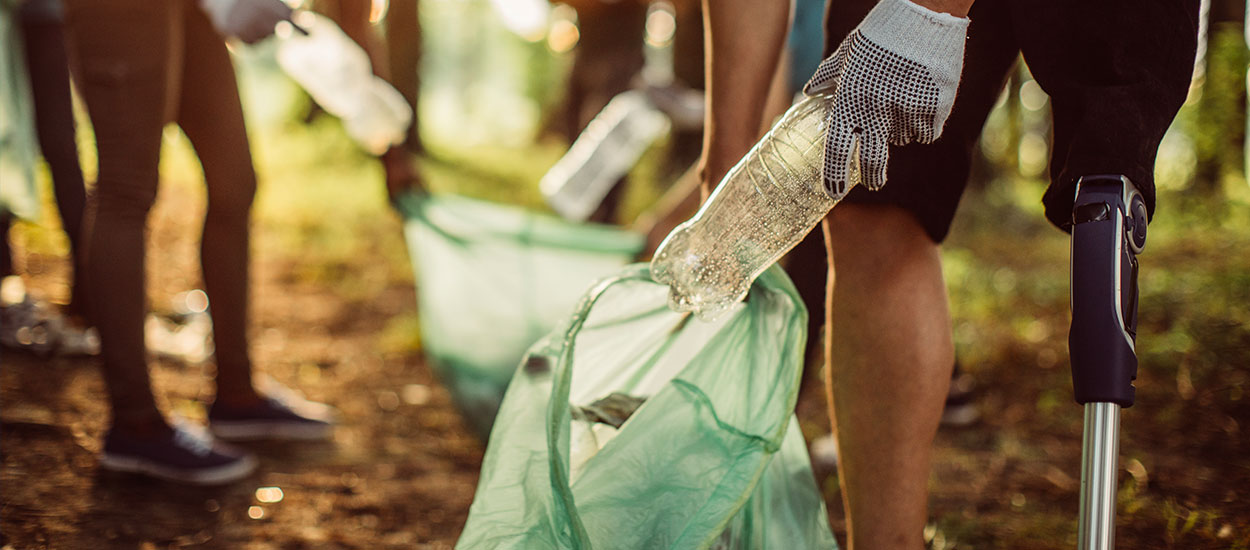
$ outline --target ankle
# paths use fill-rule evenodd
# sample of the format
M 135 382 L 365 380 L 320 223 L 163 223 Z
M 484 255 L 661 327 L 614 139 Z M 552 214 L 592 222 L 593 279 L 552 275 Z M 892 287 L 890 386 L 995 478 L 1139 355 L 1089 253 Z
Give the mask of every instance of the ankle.
M 220 388 L 214 400 L 214 406 L 221 406 L 231 408 L 245 408 L 257 405 L 263 402 L 262 397 L 249 385 L 246 389 L 236 389 L 224 391 Z
M 110 431 L 132 439 L 153 440 L 167 438 L 172 435 L 173 430 L 160 415 L 153 417 L 148 416 L 132 418 L 115 418 Z

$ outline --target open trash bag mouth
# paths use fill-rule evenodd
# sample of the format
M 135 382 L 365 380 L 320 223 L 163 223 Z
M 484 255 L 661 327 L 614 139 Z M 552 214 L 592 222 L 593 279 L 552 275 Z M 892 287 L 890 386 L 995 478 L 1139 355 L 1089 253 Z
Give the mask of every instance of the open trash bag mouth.
M 792 416 L 800 382 L 807 314 L 792 284 L 778 268 L 770 269 L 755 284 L 748 299 L 712 323 L 667 309 L 667 286 L 652 281 L 645 265 L 633 265 L 595 285 L 560 326 L 531 349 L 510 386 L 488 446 L 479 486 L 459 548 L 834 548 L 823 503 L 812 476 L 803 439 Z M 633 407 L 618 428 L 594 421 L 608 401 Z
M 575 223 L 516 207 L 453 195 L 420 193 L 402 197 L 400 204 L 416 280 L 422 349 L 442 382 L 449 388 L 459 409 L 482 437 L 488 434 L 507 385 L 526 350 L 559 323 L 593 283 L 625 266 L 643 247 L 643 237 L 616 227 Z

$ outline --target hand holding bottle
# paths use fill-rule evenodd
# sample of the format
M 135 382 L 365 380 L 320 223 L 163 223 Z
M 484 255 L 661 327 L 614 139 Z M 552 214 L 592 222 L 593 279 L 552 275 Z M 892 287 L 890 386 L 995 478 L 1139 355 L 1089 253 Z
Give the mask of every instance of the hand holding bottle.
M 300 10 L 292 15 L 292 25 L 279 25 L 276 58 L 280 67 L 307 92 L 327 112 L 341 119 L 348 135 L 371 154 L 380 155 L 403 141 L 414 115 L 401 94 L 385 81 L 374 75 L 368 54 L 327 17 L 312 12 Z
M 281 21 L 289 21 L 293 10 L 281 0 L 200 0 L 200 6 L 208 15 L 214 27 L 224 36 L 233 37 L 250 44 L 264 39 L 273 34 L 275 26 Z
M 952 108 L 962 69 L 963 46 L 969 19 L 929 10 L 907 0 L 882 0 L 831 56 L 823 62 L 804 90 L 808 97 L 796 105 L 730 170 L 694 218 L 677 227 L 659 247 L 651 264 L 651 277 L 670 286 L 670 307 L 678 311 L 691 311 L 704 320 L 713 320 L 743 298 L 754 279 L 792 248 L 857 184 L 878 188 L 885 184 L 889 144 L 927 143 L 937 139 Z

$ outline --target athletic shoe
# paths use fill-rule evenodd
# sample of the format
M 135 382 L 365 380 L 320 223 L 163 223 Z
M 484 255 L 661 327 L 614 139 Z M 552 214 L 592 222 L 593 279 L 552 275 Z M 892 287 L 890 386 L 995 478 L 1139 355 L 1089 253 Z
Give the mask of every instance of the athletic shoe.
M 837 470 L 838 462 L 838 458 L 836 438 L 831 434 L 825 434 L 813 440 L 809 450 L 811 463 L 814 470 L 818 472 L 831 472 Z
M 229 407 L 214 403 L 208 414 L 210 427 L 214 435 L 222 439 L 237 441 L 266 439 L 297 440 L 326 440 L 332 436 L 334 420 L 333 410 L 326 405 L 306 400 L 294 392 L 279 386 L 268 391 L 269 396 L 263 398 L 259 404 L 247 407 Z
M 0 345 L 10 349 L 27 351 L 41 357 L 51 356 L 57 348 L 61 333 L 62 324 L 57 316 L 53 315 L 49 310 L 29 298 L 25 298 L 20 302 L 9 305 L 0 305 Z
M 177 361 L 192 365 L 203 363 L 213 355 L 212 326 L 209 314 L 202 312 L 192 312 L 185 314 L 180 314 L 175 317 L 165 317 L 149 314 L 145 320 L 144 328 L 146 345 L 149 352 L 163 359 Z
M 97 330 L 93 327 L 84 328 L 71 322 L 65 322 L 61 327 L 57 349 L 58 355 L 73 357 L 96 356 L 100 354 L 100 342 Z
M 981 416 L 975 402 L 975 381 L 968 375 L 959 373 L 957 369 L 955 376 L 951 380 L 950 387 L 941 419 L 941 425 L 949 427 L 964 427 L 969 426 L 979 421 Z
M 200 427 L 186 425 L 175 425 L 169 435 L 157 439 L 134 438 L 112 429 L 105 438 L 104 448 L 99 461 L 100 467 L 109 471 L 136 473 L 171 481 L 196 485 L 218 485 L 237 481 L 250 475 L 257 468 L 257 460 L 250 454 L 216 441 Z

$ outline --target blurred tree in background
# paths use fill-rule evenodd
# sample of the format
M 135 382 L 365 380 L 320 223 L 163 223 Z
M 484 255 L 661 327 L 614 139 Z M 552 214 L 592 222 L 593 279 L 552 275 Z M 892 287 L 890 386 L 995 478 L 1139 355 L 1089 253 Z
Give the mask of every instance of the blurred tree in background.
M 1198 55 L 1189 96 L 1160 148 L 1156 178 L 1161 190 L 1194 190 L 1205 196 L 1214 196 L 1231 185 L 1245 185 L 1247 109 L 1247 70 L 1250 59 L 1245 31 L 1246 4 L 1240 0 L 1211 0 L 1203 3 Z M 971 190 L 985 190 L 988 183 L 1000 179 L 1031 181 L 1039 185 L 1045 171 L 1042 165 L 1049 156 L 1050 130 L 1046 96 L 1032 79 L 1025 64 L 1020 63 L 987 123 L 974 165 Z
M 1195 115 L 1181 120 L 1192 121 L 1193 126 L 1186 128 L 1194 138 L 1197 164 L 1194 174 L 1194 186 L 1205 191 L 1217 190 L 1226 178 L 1236 178 L 1244 169 L 1244 149 L 1247 94 L 1243 76 L 1250 61 L 1244 34 L 1246 4 L 1238 0 L 1211 0 L 1206 21 L 1205 49 L 1201 50 L 1195 72 L 1195 80 L 1189 104 L 1197 102 Z

